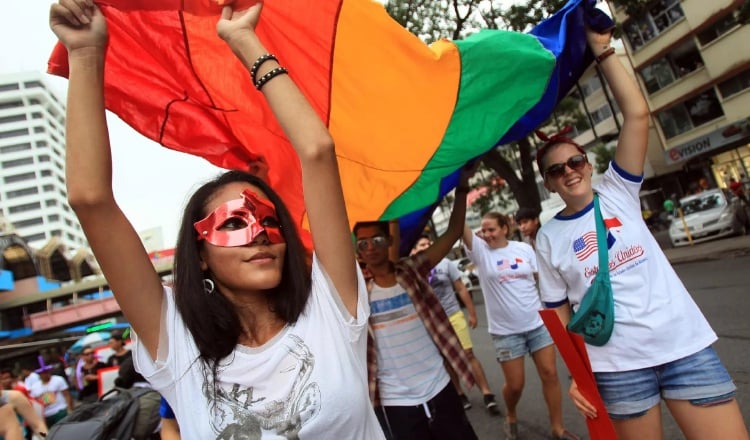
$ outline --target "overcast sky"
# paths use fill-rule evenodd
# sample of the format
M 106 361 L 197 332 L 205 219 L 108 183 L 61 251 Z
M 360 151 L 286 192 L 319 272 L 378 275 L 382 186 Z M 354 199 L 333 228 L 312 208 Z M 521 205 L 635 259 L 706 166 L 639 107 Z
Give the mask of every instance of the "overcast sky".
M 203 182 L 221 171 L 203 159 L 166 149 L 141 136 L 113 115 L 109 115 L 109 126 L 113 152 L 114 188 L 117 201 L 138 231 L 156 227 L 163 227 L 165 247 L 174 246 L 181 211 L 188 195 Z M 47 59 L 56 40 L 48 25 L 49 0 L 33 0 L 11 1 L 3 0 L 4 11 L 0 16 L 0 73 L 12 73 L 28 71 L 45 72 Z M 60 97 L 64 97 L 67 85 L 66 80 L 46 75 Z

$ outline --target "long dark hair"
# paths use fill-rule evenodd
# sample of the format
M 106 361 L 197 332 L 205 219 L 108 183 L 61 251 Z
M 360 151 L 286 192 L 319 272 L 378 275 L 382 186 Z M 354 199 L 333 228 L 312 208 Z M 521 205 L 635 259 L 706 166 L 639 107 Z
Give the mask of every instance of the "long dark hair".
M 174 266 L 174 286 L 176 306 L 193 338 L 200 353 L 199 358 L 212 373 L 214 384 L 217 376 L 219 362 L 231 354 L 237 345 L 241 332 L 240 320 L 235 306 L 219 291 L 209 294 L 204 291 L 203 279 L 210 276 L 200 268 L 200 251 L 204 242 L 196 239 L 194 223 L 207 215 L 206 205 L 220 188 L 235 182 L 244 182 L 255 186 L 262 190 L 275 207 L 287 247 L 281 280 L 278 286 L 267 292 L 272 309 L 278 317 L 290 324 L 296 322 L 307 302 L 311 289 L 310 272 L 306 263 L 306 254 L 294 222 L 281 199 L 266 182 L 255 176 L 241 171 L 229 171 L 206 183 L 192 195 L 185 209 L 177 241 Z

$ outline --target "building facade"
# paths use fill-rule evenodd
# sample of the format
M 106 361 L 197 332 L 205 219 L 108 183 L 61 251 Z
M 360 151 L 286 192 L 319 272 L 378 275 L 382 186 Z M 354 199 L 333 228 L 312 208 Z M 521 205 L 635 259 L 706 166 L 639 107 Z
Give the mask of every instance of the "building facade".
M 50 89 L 40 72 L 0 75 L 0 214 L 11 229 L 3 232 L 14 232 L 20 236 L 33 248 L 40 249 L 55 236 L 70 251 L 87 245 L 79 224 L 67 201 L 64 169 L 65 157 L 64 139 L 65 109 L 63 104 Z
M 740 11 L 744 0 L 657 0 L 638 8 L 629 9 L 616 0 L 609 3 L 616 19 L 622 26 L 625 47 L 652 114 L 658 142 L 662 148 L 663 161 L 653 162 L 655 177 L 646 181 L 643 187 L 668 187 L 670 194 L 685 194 L 706 186 L 725 188 L 730 178 L 739 180 L 750 175 L 750 28 L 741 22 Z

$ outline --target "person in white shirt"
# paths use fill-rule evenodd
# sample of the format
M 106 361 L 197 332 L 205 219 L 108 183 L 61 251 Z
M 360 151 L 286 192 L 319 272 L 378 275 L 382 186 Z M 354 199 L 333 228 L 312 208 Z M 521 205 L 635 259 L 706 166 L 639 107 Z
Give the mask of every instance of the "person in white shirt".
M 588 40 L 624 118 L 614 158 L 599 185 L 592 189 L 591 177 L 593 169 L 581 147 L 562 134 L 550 137 L 537 154 L 537 163 L 547 189 L 558 193 L 565 203 L 565 208 L 539 230 L 536 243 L 542 299 L 547 307 L 554 308 L 565 326 L 569 322 L 598 271 L 598 255 L 594 214 L 594 190 L 598 195 L 600 208 L 607 230 L 608 263 L 614 301 L 614 327 L 610 339 L 602 346 L 587 345 L 587 351 L 600 393 L 620 439 L 658 439 L 662 436 L 660 405 L 662 398 L 687 438 L 748 439 L 747 431 L 734 395 L 735 386 L 711 345 L 717 338 L 642 220 L 639 195 L 648 140 L 649 111 L 644 98 L 610 46 L 610 35 L 588 31 Z M 573 382 L 569 393 L 580 412 L 591 419 L 597 416 L 595 409 Z
M 38 368 L 35 372 L 40 375 L 40 380 L 34 383 L 29 391 L 30 396 L 41 402 L 44 407 L 43 413 L 47 427 L 51 427 L 56 423 L 64 418 L 67 414 L 73 410 L 73 403 L 67 382 L 60 376 L 52 374 L 53 367 L 49 365 Z
M 262 178 L 240 171 L 229 171 L 200 187 L 186 204 L 176 248 L 173 287 L 164 287 L 137 234 L 117 204 L 112 191 L 111 154 L 106 122 L 103 85 L 108 37 L 107 22 L 95 2 L 63 0 L 50 6 L 50 26 L 67 50 L 70 67 L 66 132 L 68 197 L 122 311 L 135 333 L 133 359 L 137 370 L 165 397 L 174 411 L 184 439 L 231 438 L 321 438 L 384 439 L 368 396 L 366 361 L 367 326 L 369 311 L 366 287 L 357 266 L 352 245 L 333 141 L 326 127 L 275 57 L 269 54 L 255 31 L 263 3 L 239 11 L 225 5 L 216 31 L 246 68 L 289 140 L 301 167 L 305 209 L 315 247 L 310 261 L 297 228 L 283 201 Z
M 507 413 L 504 427 L 506 439 L 518 439 L 517 406 L 523 391 L 525 380 L 524 358 L 527 353 L 531 355 L 542 383 L 542 389 L 549 416 L 552 438 L 569 440 L 579 438 L 564 428 L 562 416 L 562 403 L 561 388 L 556 367 L 556 355 L 552 338 L 544 325 L 538 312 L 542 308 L 536 284 L 537 265 L 534 250 L 526 243 L 508 240 L 509 219 L 501 213 L 490 212 L 481 219 L 481 238 L 465 225 L 463 237 L 465 249 L 469 257 L 475 264 L 485 302 L 488 327 L 505 380 L 502 391 Z

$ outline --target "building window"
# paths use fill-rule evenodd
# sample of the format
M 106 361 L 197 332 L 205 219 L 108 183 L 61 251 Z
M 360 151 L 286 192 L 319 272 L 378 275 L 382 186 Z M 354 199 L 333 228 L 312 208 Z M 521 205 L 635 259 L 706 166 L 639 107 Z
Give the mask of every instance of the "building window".
M 45 192 L 49 192 L 54 191 L 54 186 L 50 184 L 47 184 L 43 185 L 43 191 Z
M 50 170 L 41 170 L 40 175 L 43 177 L 48 177 L 52 175 L 52 171 Z
M 41 204 L 38 202 L 32 202 L 34 203 L 29 203 L 21 205 L 13 206 L 9 207 L 8 212 L 11 213 L 17 213 L 31 211 L 36 210 L 41 208 Z
M 41 119 L 43 116 L 41 112 L 33 112 L 32 114 L 32 118 L 35 119 Z
M 634 18 L 624 24 L 624 33 L 633 50 L 637 50 L 649 41 L 669 28 L 676 22 L 683 18 L 684 14 L 680 6 L 679 0 L 659 0 L 652 5 L 642 16 Z
M 34 133 L 43 133 L 45 132 L 45 128 L 40 126 L 37 126 L 33 128 Z
M 62 230 L 56 229 L 51 231 L 51 235 L 54 236 L 61 237 L 62 235 Z
M 723 17 L 710 27 L 703 31 L 697 34 L 700 44 L 704 46 L 731 30 L 738 26 L 738 20 L 737 16 L 740 11 L 733 11 Z
M 595 125 L 611 117 L 612 117 L 612 113 L 611 109 L 608 105 L 604 105 L 591 112 L 591 116 L 593 121 Z
M 73 242 L 75 241 L 75 237 L 70 233 L 66 233 L 66 236 L 68 240 Z
M 47 218 L 49 222 L 57 222 L 61 219 L 60 218 L 59 214 L 58 214 L 47 215 L 49 216 Z
M 0 138 L 3 138 L 16 137 L 28 135 L 28 130 L 26 128 L 22 129 L 12 130 L 0 132 Z
M 17 182 L 34 179 L 35 177 L 35 173 L 33 172 L 29 172 L 25 173 L 14 175 L 7 176 L 3 179 L 5 183 L 12 183 Z
M 27 227 L 39 225 L 43 224 L 43 218 L 32 218 L 34 219 L 30 219 L 13 222 L 14 226 L 18 228 L 22 228 Z
M 23 239 L 27 242 L 32 242 L 42 240 L 44 240 L 46 237 L 44 233 L 38 233 L 36 234 L 31 235 L 27 236 L 24 236 Z
M 24 143 L 20 144 L 17 144 L 0 147 L 0 154 L 10 153 L 15 152 L 29 150 L 31 149 L 31 144 L 29 143 Z
M 4 102 L 0 103 L 0 109 L 7 109 L 11 108 L 22 107 L 23 106 L 23 102 L 19 100 L 15 101 Z
M 0 91 L 6 91 L 15 90 L 19 90 L 19 85 L 16 83 L 11 83 L 9 84 L 1 84 L 0 87 Z
M 640 72 L 649 93 L 653 93 L 663 88 L 684 76 L 700 68 L 704 65 L 701 55 L 692 41 L 688 42 L 677 47 L 670 51 L 667 55 L 642 69 Z
M 750 88 L 750 68 L 723 82 L 718 85 L 719 90 L 723 98 L 727 98 L 744 90 Z
M 34 81 L 30 81 L 24 82 L 24 87 L 27 88 L 44 88 L 43 84 L 40 81 L 36 80 Z
M 39 162 L 49 162 L 51 159 L 49 155 L 43 154 L 45 155 L 39 155 L 38 158 Z
M 665 138 L 669 139 L 722 116 L 724 115 L 722 108 L 718 100 L 714 89 L 710 89 L 692 98 L 691 98 L 658 113 L 657 116 L 663 131 Z
M 3 161 L 0 165 L 3 169 L 9 168 L 26 165 L 33 164 L 33 158 L 29 157 L 28 158 L 24 158 L 6 161 Z
M 0 117 L 0 124 L 7 123 L 24 121 L 27 119 L 25 114 L 20 114 L 18 115 L 12 115 L 10 116 Z
M 45 201 L 45 205 L 46 207 L 50 207 L 57 206 L 58 204 L 56 200 L 52 199 Z
M 37 147 L 40 148 L 44 148 L 48 147 L 48 145 L 47 141 L 37 141 L 36 144 Z
M 29 187 L 31 188 L 26 188 L 7 192 L 6 194 L 7 198 L 12 198 L 21 197 L 27 195 L 38 194 L 38 191 L 39 192 L 37 187 Z
M 588 97 L 596 91 L 601 89 L 601 83 L 598 77 L 592 77 L 580 86 L 584 97 Z

